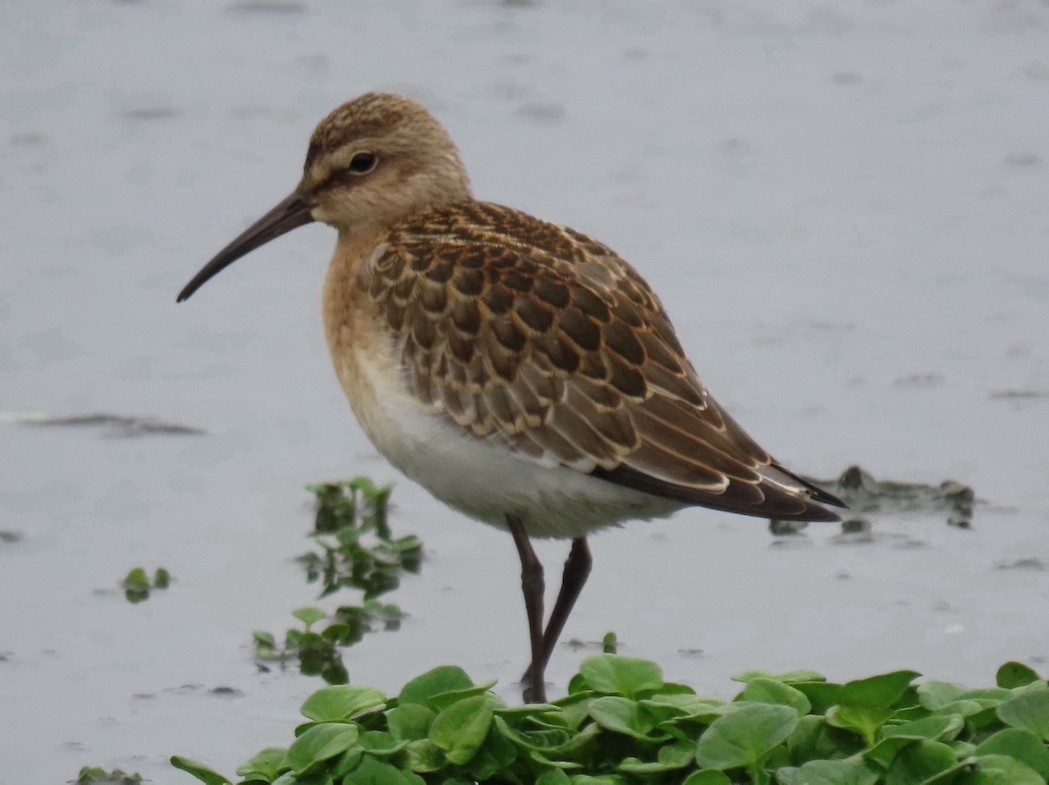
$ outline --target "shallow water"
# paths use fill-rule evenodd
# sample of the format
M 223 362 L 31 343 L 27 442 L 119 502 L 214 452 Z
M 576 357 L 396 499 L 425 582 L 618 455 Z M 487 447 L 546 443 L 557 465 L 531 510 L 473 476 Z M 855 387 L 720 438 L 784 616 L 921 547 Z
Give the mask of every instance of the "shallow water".
M 971 484 L 980 499 L 970 530 L 947 526 L 941 513 L 874 516 L 873 537 L 840 538 L 837 526 L 810 526 L 800 537 L 772 538 L 763 522 L 700 510 L 594 537 L 595 572 L 565 635 L 593 642 L 614 628 L 625 653 L 659 660 L 672 678 L 726 696 L 734 671 L 815 668 L 841 680 L 906 666 L 938 678 L 988 686 L 999 663 L 1016 658 L 1048 671 L 1049 505 L 1049 229 L 1049 63 L 1044 45 L 1049 8 L 1035 3 L 674 3 L 670 4 L 434 2 L 425 15 L 409 4 L 144 2 L 19 4 L 0 30 L 0 191 L 1 459 L 0 560 L 0 784 L 69 781 L 84 764 L 136 770 L 157 782 L 187 782 L 165 762 L 178 752 L 228 771 L 262 746 L 288 742 L 300 702 L 320 683 L 291 673 L 256 674 L 248 650 L 251 629 L 282 631 L 314 596 L 289 558 L 305 550 L 310 517 L 305 483 L 363 474 L 395 480 L 354 424 L 327 360 L 317 302 L 332 232 L 312 226 L 253 254 L 178 308 L 173 297 L 206 258 L 293 187 L 312 125 L 337 104 L 371 88 L 404 92 L 429 104 L 458 140 L 479 195 L 591 232 L 630 259 L 660 292 L 703 379 L 752 434 L 790 466 L 823 478 L 858 462 L 882 479 Z M 478 680 L 498 678 L 509 699 L 527 651 L 515 556 L 510 539 L 435 505 L 420 487 L 399 483 L 394 528 L 422 536 L 429 559 L 392 599 L 411 614 L 400 633 L 372 635 L 345 656 L 353 681 L 391 690 L 437 663 L 459 662 Z M 123 432 L 102 424 L 44 428 L 15 423 L 23 413 L 135 415 L 205 430 L 207 435 Z M 133 566 L 169 568 L 176 580 L 168 591 L 132 607 L 114 587 Z M 559 695 L 584 653 L 560 648 L 547 675 Z M 555 577 L 567 545 L 544 542 L 539 550 Z

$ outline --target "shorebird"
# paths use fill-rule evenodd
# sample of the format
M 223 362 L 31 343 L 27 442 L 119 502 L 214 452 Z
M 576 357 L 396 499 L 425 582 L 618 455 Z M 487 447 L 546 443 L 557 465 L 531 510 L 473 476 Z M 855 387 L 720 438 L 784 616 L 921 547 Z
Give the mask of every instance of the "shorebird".
M 692 504 L 747 515 L 799 521 L 838 521 L 822 504 L 844 506 L 840 500 L 788 470 L 751 439 L 708 393 L 685 354 L 660 300 L 637 272 L 610 248 L 576 230 L 552 224 L 513 209 L 476 200 L 457 148 L 442 125 L 420 104 L 397 95 L 370 93 L 342 105 L 320 122 L 310 139 L 301 180 L 291 194 L 216 254 L 179 293 L 179 303 L 241 256 L 298 227 L 319 220 L 339 233 L 324 288 L 323 311 L 328 344 L 338 377 L 358 421 L 381 455 L 447 505 L 511 534 L 518 553 L 530 640 L 530 665 L 524 676 L 526 700 L 545 702 L 544 669 L 592 567 L 587 535 L 628 520 L 663 517 Z M 560 591 L 544 630 L 544 571 L 530 543 L 533 537 L 571 539 Z

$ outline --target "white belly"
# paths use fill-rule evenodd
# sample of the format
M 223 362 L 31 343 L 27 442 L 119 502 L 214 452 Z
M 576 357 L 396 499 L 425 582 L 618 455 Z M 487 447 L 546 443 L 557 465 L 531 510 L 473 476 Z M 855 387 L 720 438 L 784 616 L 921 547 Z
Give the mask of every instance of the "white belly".
M 505 529 L 507 514 L 520 519 L 531 537 L 574 538 L 629 520 L 666 517 L 684 506 L 589 476 L 566 467 L 545 467 L 526 456 L 511 452 L 499 444 L 482 441 L 460 429 L 455 424 L 429 412 L 404 390 L 392 359 L 376 352 L 358 349 L 348 358 L 340 352 L 335 361 L 337 372 L 355 414 L 372 443 L 389 462 L 444 503 L 480 521 Z

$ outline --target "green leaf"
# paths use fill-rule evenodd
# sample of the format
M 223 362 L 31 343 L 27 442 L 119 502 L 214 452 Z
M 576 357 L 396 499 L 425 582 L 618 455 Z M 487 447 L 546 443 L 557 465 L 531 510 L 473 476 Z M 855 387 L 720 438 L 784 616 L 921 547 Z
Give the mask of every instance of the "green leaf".
M 368 755 L 364 755 L 358 766 L 347 774 L 342 780 L 341 785 L 414 785 L 414 780 L 408 778 L 401 770 L 390 764 Z
M 448 706 L 465 698 L 488 694 L 497 682 L 493 681 L 480 685 L 472 686 L 465 689 L 458 689 L 431 695 L 427 704 L 434 710 L 439 712 Z M 494 702 L 499 700 L 493 695 L 488 695 L 489 699 Z M 503 705 L 499 701 L 497 706 L 493 704 L 493 709 Z
M 295 740 L 287 752 L 287 762 L 296 776 L 307 772 L 320 763 L 342 754 L 357 743 L 359 732 L 357 726 L 344 723 L 321 723 L 310 727 Z
M 808 715 L 800 718 L 798 727 L 787 740 L 788 761 L 798 766 L 813 760 L 842 757 L 854 754 L 863 749 L 863 745 L 850 734 L 846 734 L 828 725 L 822 716 Z
M 892 709 L 857 705 L 844 704 L 835 706 L 828 710 L 825 716 L 828 724 L 835 727 L 856 732 L 863 737 L 869 747 L 873 747 L 876 742 L 877 731 L 893 713 Z
M 232 785 L 231 781 L 211 769 L 205 765 L 196 761 L 180 756 L 172 756 L 170 762 L 173 767 L 188 773 L 207 785 Z
M 578 774 L 571 777 L 571 781 L 572 785 L 627 785 L 627 780 L 618 775 L 607 775 L 597 776 L 582 774 Z
M 780 681 L 767 678 L 758 677 L 749 680 L 746 687 L 736 700 L 740 702 L 749 702 L 786 705 L 796 710 L 802 716 L 808 714 L 811 709 L 811 703 L 804 693 Z
M 786 767 L 776 771 L 776 781 L 782 785 L 874 785 L 878 782 L 880 771 L 858 757 L 838 760 L 816 760 L 808 762 L 798 768 Z
M 472 781 L 479 782 L 487 781 L 508 770 L 511 765 L 519 758 L 519 752 L 517 746 L 504 736 L 494 731 L 489 732 L 477 754 L 472 758 L 467 767 L 467 771 Z
M 955 715 L 961 716 L 968 719 L 989 711 L 993 712 L 1002 701 L 990 699 L 961 699 L 948 704 L 940 709 L 936 709 L 934 713 L 937 715 L 944 715 L 948 716 Z
M 369 710 L 374 710 L 384 706 L 385 696 L 378 690 L 347 685 L 339 685 L 325 688 L 313 693 L 301 707 L 301 713 L 306 717 L 316 722 L 330 722 L 347 720 Z
M 927 780 L 946 773 L 962 766 L 958 761 L 955 751 L 947 745 L 939 742 L 923 740 L 914 743 L 901 750 L 886 773 L 885 780 L 886 785 L 911 785 L 915 783 L 923 783 Z
M 410 704 L 428 705 L 431 697 L 443 693 L 459 690 L 468 689 L 474 686 L 471 680 L 464 670 L 456 666 L 440 666 L 408 682 L 402 689 L 398 699 L 399 705 Z
M 936 715 L 895 726 L 883 726 L 880 734 L 883 739 L 862 755 L 865 759 L 875 762 L 883 768 L 888 768 L 899 752 L 905 747 L 922 740 L 945 741 L 953 740 L 965 726 L 964 719 L 958 715 Z
M 904 694 L 914 679 L 921 675 L 915 671 L 903 670 L 846 683 L 842 689 L 839 701 L 842 704 L 875 708 L 887 708 L 896 704 Z
M 789 737 L 800 723 L 798 713 L 790 707 L 760 704 L 740 704 L 738 709 L 715 720 L 700 738 L 696 748 L 696 760 L 700 767 L 720 770 L 756 766 L 777 746 Z
M 1008 755 L 1028 765 L 1044 778 L 1049 780 L 1049 748 L 1030 731 L 1017 728 L 1006 728 L 985 739 L 976 749 L 978 755 Z
M 603 655 L 585 660 L 580 667 L 580 673 L 585 679 L 591 689 L 601 693 L 634 697 L 645 690 L 656 690 L 663 686 L 664 682 L 661 668 L 653 662 L 610 654 Z
M 396 707 L 385 712 L 390 733 L 397 739 L 411 741 L 428 738 L 429 729 L 437 714 L 423 705 L 408 703 Z
M 622 761 L 617 768 L 618 771 L 637 774 L 654 774 L 677 770 L 688 767 L 694 762 L 695 752 L 695 743 L 691 741 L 683 741 L 665 745 L 659 748 L 656 761 L 642 761 L 636 758 L 628 758 Z
M 714 770 L 707 770 L 692 773 L 681 785 L 732 785 L 730 780 L 724 773 Z
M 532 729 L 527 726 L 522 728 L 513 728 L 502 715 L 496 714 L 494 718 L 494 728 L 497 733 L 514 744 L 527 750 L 540 752 L 544 754 L 556 754 L 563 751 L 564 747 L 571 742 L 585 740 L 590 734 L 589 729 L 599 733 L 598 725 L 590 725 L 584 730 L 573 736 L 564 728 L 542 726 Z
M 692 694 L 671 694 L 657 693 L 649 698 L 643 699 L 637 703 L 654 712 L 665 715 L 668 710 L 682 720 L 696 719 L 702 722 L 711 722 L 718 717 L 731 712 L 735 707 L 731 704 L 711 698 L 705 698 Z
M 960 781 L 963 785 L 1045 785 L 1046 780 L 1040 774 L 1024 763 L 1006 755 L 985 755 L 976 757 L 976 770 L 967 773 Z
M 292 612 L 293 616 L 303 622 L 308 629 L 317 622 L 326 618 L 327 614 L 323 609 L 312 607 L 298 608 Z
M 366 752 L 381 758 L 387 758 L 401 751 L 408 744 L 408 740 L 396 740 L 390 732 L 375 730 L 361 733 L 359 741 L 361 748 Z
M 535 785 L 570 785 L 570 778 L 561 769 L 550 769 L 543 772 L 535 781 Z
M 917 691 L 920 703 L 927 708 L 934 711 L 945 707 L 959 700 L 964 693 L 963 689 L 953 684 L 942 682 L 929 682 L 918 686 Z
M 1040 680 L 1040 676 L 1028 666 L 1019 662 L 1011 661 L 1003 664 L 998 670 L 996 676 L 996 682 L 999 687 L 1010 689 L 1023 686 Z
M 271 633 L 263 631 L 256 631 L 252 633 L 256 646 L 268 648 L 276 648 L 276 642 L 275 638 Z
M 1044 741 L 1049 741 L 1049 688 L 1036 691 L 1021 693 L 998 706 L 997 715 L 1002 721 L 1011 726 L 1027 730 Z
M 139 603 L 149 598 L 150 595 L 151 585 L 144 569 L 140 568 L 132 568 L 122 582 L 126 599 L 130 602 L 135 603 Z
M 314 775 L 319 778 L 330 776 L 333 780 L 337 780 L 356 768 L 364 756 L 364 749 L 358 744 L 345 752 L 336 759 L 332 759 Z M 301 783 L 301 785 L 308 785 L 308 783 Z
M 267 782 L 272 782 L 281 773 L 282 769 L 286 767 L 285 763 L 287 751 L 283 748 L 265 748 L 237 770 L 237 775 L 245 779 L 261 779 Z
M 660 738 L 666 738 L 665 734 L 651 735 L 656 724 L 649 713 L 634 701 L 618 696 L 604 696 L 591 701 L 589 705 L 589 714 L 601 727 L 639 739 L 649 741 Z
M 754 670 L 732 676 L 732 680 L 747 683 L 760 679 L 766 679 L 788 684 L 815 682 L 826 682 L 826 677 L 818 672 L 801 670 L 778 674 L 774 674 L 761 670 Z
M 954 739 L 964 727 L 964 719 L 957 715 L 936 715 L 896 725 L 883 726 L 881 734 L 882 738 L 906 737 L 918 740 L 925 739 L 940 741 L 949 741 Z
M 843 689 L 842 685 L 829 683 L 821 681 L 813 681 L 811 682 L 795 682 L 790 685 L 803 693 L 812 705 L 811 711 L 821 714 L 826 712 L 829 707 L 840 702 L 840 696 Z
M 493 721 L 493 709 L 488 696 L 474 696 L 460 701 L 448 707 L 439 713 L 431 725 L 429 735 L 430 740 L 444 751 L 449 762 L 462 765 L 470 761 L 485 740 Z
M 403 752 L 405 767 L 414 772 L 421 773 L 430 773 L 439 771 L 446 766 L 446 757 L 444 751 L 427 738 L 409 742 Z

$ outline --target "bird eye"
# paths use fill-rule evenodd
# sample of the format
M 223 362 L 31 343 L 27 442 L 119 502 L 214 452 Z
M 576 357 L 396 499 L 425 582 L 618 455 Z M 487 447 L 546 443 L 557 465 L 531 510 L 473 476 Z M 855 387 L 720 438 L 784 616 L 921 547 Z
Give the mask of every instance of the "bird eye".
M 351 174 L 356 175 L 363 175 L 371 173 L 376 167 L 378 163 L 378 159 L 376 155 L 366 152 L 362 152 L 354 155 L 349 164 L 348 169 Z

